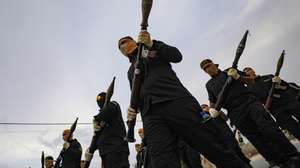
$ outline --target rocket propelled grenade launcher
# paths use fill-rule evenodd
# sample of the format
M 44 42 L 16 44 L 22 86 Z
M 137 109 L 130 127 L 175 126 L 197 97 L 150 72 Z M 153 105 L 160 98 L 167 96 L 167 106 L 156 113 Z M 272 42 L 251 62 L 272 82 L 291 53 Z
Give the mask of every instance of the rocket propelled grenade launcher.
M 142 64 L 141 61 L 142 53 L 145 47 L 144 44 L 140 43 L 138 45 L 138 49 L 137 58 L 135 64 L 134 76 L 132 82 L 131 96 L 130 103 L 130 107 L 134 108 L 137 113 L 138 108 L 138 104 L 140 92 L 141 83 L 142 77 L 141 68 Z M 148 19 L 152 6 L 152 4 L 153 0 L 142 0 L 142 17 L 141 30 L 147 30 L 148 24 Z M 128 142 L 135 142 L 134 133 L 134 129 L 136 121 L 136 119 L 128 121 L 127 122 L 128 130 L 127 134 L 125 138 Z
M 41 158 L 41 164 L 42 168 L 44 168 L 44 159 L 45 159 L 44 155 L 44 151 L 42 151 Z
M 242 39 L 239 44 L 237 48 L 236 53 L 234 60 L 232 64 L 232 68 L 233 68 L 237 69 L 239 60 L 245 48 L 248 35 L 249 31 L 247 30 L 244 34 Z M 219 94 L 217 100 L 215 107 L 216 110 L 219 111 L 221 110 L 223 101 L 224 99 L 224 95 L 228 87 L 232 81 L 232 78 L 230 77 L 228 77 L 222 88 L 222 89 Z
M 101 129 L 100 131 L 96 132 L 95 131 L 91 141 L 89 148 L 88 147 L 89 153 L 94 154 L 94 153 L 97 149 L 97 141 L 99 136 L 101 135 L 102 131 Z M 107 90 L 106 95 L 105 102 L 103 108 L 106 108 L 110 101 L 114 91 L 115 79 L 115 77 L 113 77 L 113 79 Z M 91 161 L 92 160 L 88 161 L 86 159 L 84 166 L 84 168 L 89 168 Z
M 268 93 L 268 96 L 265 104 L 265 108 L 268 110 L 272 109 L 271 108 L 272 102 L 272 97 L 276 83 L 272 83 L 272 85 Z M 285 51 L 286 50 L 283 50 L 278 60 L 275 74 L 274 75 L 278 77 L 280 75 L 280 71 L 282 67 L 284 61 Z
M 74 131 L 75 131 L 77 125 L 78 117 L 77 117 L 75 121 L 70 128 L 70 135 L 68 137 L 67 141 L 69 141 L 72 136 Z M 64 148 L 63 148 L 60 153 L 57 159 L 56 160 L 54 167 L 55 168 L 59 168 L 60 163 L 62 159 L 62 155 L 64 151 Z

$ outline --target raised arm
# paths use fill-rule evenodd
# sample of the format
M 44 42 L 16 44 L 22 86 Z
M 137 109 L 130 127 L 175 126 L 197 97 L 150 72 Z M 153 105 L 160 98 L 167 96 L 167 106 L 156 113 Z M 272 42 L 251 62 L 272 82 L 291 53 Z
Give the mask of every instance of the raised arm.
M 161 59 L 168 62 L 177 63 L 181 61 L 182 59 L 182 55 L 179 50 L 175 47 L 171 46 L 159 41 L 155 41 L 154 44 L 153 48 L 158 51 L 158 54 Z

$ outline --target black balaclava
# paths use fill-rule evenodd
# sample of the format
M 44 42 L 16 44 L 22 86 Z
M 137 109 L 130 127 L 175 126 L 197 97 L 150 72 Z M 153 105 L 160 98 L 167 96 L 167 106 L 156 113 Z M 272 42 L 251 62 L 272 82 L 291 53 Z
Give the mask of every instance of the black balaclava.
M 105 92 L 102 92 L 98 94 L 96 99 L 97 103 L 101 110 L 103 107 L 105 102 L 106 94 Z

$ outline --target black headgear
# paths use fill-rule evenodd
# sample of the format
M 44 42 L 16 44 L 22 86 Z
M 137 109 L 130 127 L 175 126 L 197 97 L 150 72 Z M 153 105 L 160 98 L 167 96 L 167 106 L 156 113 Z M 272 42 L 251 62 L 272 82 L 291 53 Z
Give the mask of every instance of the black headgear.
M 103 107 L 105 102 L 106 94 L 105 92 L 102 92 L 98 94 L 96 99 L 97 103 L 101 110 Z
M 53 160 L 55 159 L 51 156 L 47 156 L 46 158 L 45 156 L 45 160 Z

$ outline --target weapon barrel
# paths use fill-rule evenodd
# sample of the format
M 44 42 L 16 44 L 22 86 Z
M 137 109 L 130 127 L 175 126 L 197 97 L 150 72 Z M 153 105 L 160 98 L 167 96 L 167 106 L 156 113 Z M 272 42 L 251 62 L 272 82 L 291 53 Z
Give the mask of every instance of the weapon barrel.
M 232 78 L 230 77 L 229 76 L 226 80 L 226 81 L 223 86 L 218 96 L 217 101 L 215 105 L 215 109 L 218 111 L 220 111 L 222 107 L 222 105 L 224 98 L 225 93 L 227 89 L 232 81 Z
M 68 138 L 69 141 L 72 136 L 75 130 L 77 125 L 78 117 L 77 117 L 75 121 L 72 125 L 70 129 L 70 133 L 71 132 Z
M 141 29 L 143 30 L 147 30 L 148 24 L 148 20 L 149 16 L 152 6 L 153 0 L 142 0 L 142 18 Z
M 245 48 L 246 43 L 249 31 L 247 29 L 246 32 L 244 34 L 242 39 L 239 44 L 237 48 L 236 53 L 232 66 L 232 68 L 237 68 L 238 62 Z M 221 110 L 224 99 L 224 96 L 227 89 L 231 83 L 233 79 L 231 78 L 233 77 L 228 77 L 221 90 L 219 94 L 218 95 L 217 101 L 215 107 L 216 110 L 219 111 Z
M 142 52 L 144 49 L 144 44 L 138 44 L 138 51 L 135 67 L 134 75 L 132 83 L 132 89 L 131 95 L 130 106 L 136 110 L 136 113 L 138 108 L 138 103 L 140 91 L 141 79 L 141 75 L 140 60 L 142 53 Z M 142 0 L 142 17 L 141 30 L 147 30 L 148 24 L 148 20 L 149 16 L 152 6 L 153 0 Z M 127 120 L 128 129 L 127 134 L 125 138 L 128 142 L 135 142 L 134 133 L 134 129 L 136 121 L 135 118 L 134 120 L 128 121 Z
M 132 87 L 130 102 L 130 107 L 134 108 L 137 112 L 138 108 L 138 104 L 140 91 L 141 81 L 142 76 L 141 75 L 141 69 L 140 65 L 139 60 L 137 60 L 135 64 L 135 68 L 133 80 Z M 129 142 L 135 142 L 134 130 L 136 122 L 135 118 L 134 120 L 127 121 L 128 130 L 125 139 L 126 140 Z M 143 47 L 142 43 L 141 45 L 140 43 L 138 50 L 138 59 L 141 59 L 140 58 L 142 53 Z
M 275 83 L 272 83 L 272 85 L 270 89 L 269 90 L 267 99 L 265 105 L 266 110 L 270 110 L 272 103 L 272 96 L 274 91 L 275 85 Z M 285 52 L 285 50 L 283 50 L 278 60 L 276 68 L 275 76 L 279 76 L 284 60 Z
M 108 103 L 109 103 L 114 92 L 115 78 L 114 76 L 113 79 L 107 90 L 105 102 L 104 107 L 106 107 Z
M 42 151 L 41 158 L 41 162 L 42 168 L 44 168 L 44 158 L 45 160 L 44 155 L 44 151 Z
M 285 52 L 285 50 L 283 50 L 278 60 L 276 69 L 275 76 L 279 76 L 281 68 L 282 68 L 284 60 Z
M 249 31 L 247 29 L 243 36 L 242 40 L 240 42 L 236 51 L 236 53 L 234 61 L 232 65 L 232 67 L 236 69 L 238 64 L 238 62 L 245 48 L 246 43 Z
M 106 95 L 104 106 L 103 108 L 105 108 L 108 104 L 109 103 L 114 92 L 115 78 L 114 76 L 113 79 L 107 90 Z M 98 138 L 100 135 L 102 131 L 97 131 L 99 132 L 94 132 L 94 134 L 91 141 L 90 145 L 88 149 L 89 149 L 89 153 L 93 154 L 97 149 L 97 142 Z M 90 162 L 92 161 L 85 161 L 84 168 L 88 168 L 90 166 Z

